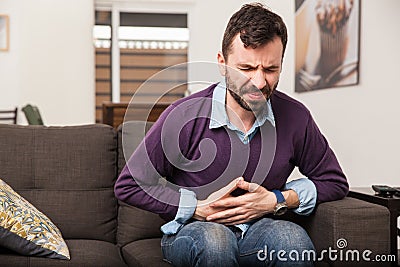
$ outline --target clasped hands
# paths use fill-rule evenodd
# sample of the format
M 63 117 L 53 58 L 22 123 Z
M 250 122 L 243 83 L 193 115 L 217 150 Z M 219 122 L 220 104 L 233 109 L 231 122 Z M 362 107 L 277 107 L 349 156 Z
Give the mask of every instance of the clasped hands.
M 274 193 L 259 185 L 247 182 L 241 177 L 234 180 L 226 186 L 211 194 L 204 200 L 198 200 L 196 209 L 193 218 L 202 221 L 210 221 L 227 225 L 234 225 L 248 222 L 269 213 L 272 213 L 277 203 L 277 199 Z M 231 195 L 232 192 L 238 188 L 248 191 L 244 194 L 236 197 Z

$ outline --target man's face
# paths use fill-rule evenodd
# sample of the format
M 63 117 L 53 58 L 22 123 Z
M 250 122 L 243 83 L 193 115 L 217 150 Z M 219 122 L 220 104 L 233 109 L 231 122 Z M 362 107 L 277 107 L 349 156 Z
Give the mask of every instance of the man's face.
M 254 49 L 249 47 L 245 48 L 238 35 L 237 35 L 232 44 L 231 48 L 231 52 L 226 60 L 219 52 L 218 57 L 219 64 L 225 64 L 222 72 L 226 79 L 226 84 L 231 96 L 239 105 L 243 109 L 257 113 L 261 112 L 266 107 L 265 102 L 271 95 L 278 85 L 281 68 L 283 46 L 280 39 L 277 37 L 271 42 Z

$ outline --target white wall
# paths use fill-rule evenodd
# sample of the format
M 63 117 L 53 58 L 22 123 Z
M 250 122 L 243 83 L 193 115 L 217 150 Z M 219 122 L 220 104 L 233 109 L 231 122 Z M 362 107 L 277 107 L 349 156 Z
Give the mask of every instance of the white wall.
M 15 14 L 18 12 L 17 7 L 14 3 L 12 6 L 12 0 L 5 0 L 0 2 L 0 14 L 5 14 L 9 16 L 10 26 L 10 35 L 9 33 L 10 41 L 10 48 L 8 52 L 0 51 L 0 109 L 11 109 L 18 105 L 19 91 L 18 66 L 20 65 L 18 60 L 19 56 L 17 50 L 13 46 L 16 42 L 17 38 L 15 34 L 18 28 L 18 21 L 13 14 Z
M 93 1 L 65 0 L 42 0 L 38 1 L 24 0 L 1 0 L 0 5 L 0 12 L 10 15 L 10 52 L 0 52 L 0 108 L 7 108 L 15 106 L 21 107 L 28 103 L 38 105 L 46 125 L 84 124 L 94 122 L 94 53 L 91 34 L 94 21 L 94 6 Z M 24 116 L 20 113 L 20 123 L 26 123 Z
M 400 0 L 371 0 L 362 2 L 361 11 L 361 41 L 360 84 L 356 86 L 298 94 L 294 92 L 294 0 L 264 0 L 264 2 L 283 17 L 289 28 L 289 40 L 279 89 L 295 97 L 309 107 L 321 129 L 334 149 L 349 179 L 351 186 L 368 186 L 374 183 L 390 184 L 400 186 L 400 167 L 398 163 L 400 147 L 400 125 L 399 121 L 400 109 L 397 102 L 400 97 L 397 82 L 400 66 L 400 52 L 397 47 L 400 40 L 397 27 L 400 23 L 400 16 L 396 15 L 400 7 Z M 94 122 L 94 62 L 91 36 L 94 8 L 93 1 L 65 0 L 43 0 L 39 1 L 21 0 L 1 0 L 0 5 L 0 13 L 10 14 L 11 30 L 11 50 L 5 53 L 0 52 L 0 108 L 28 103 L 35 103 L 40 107 L 47 124 L 77 124 Z M 223 32 L 230 15 L 248 1 L 234 0 L 153 0 L 149 1 L 132 0 L 123 2 L 131 2 L 140 5 L 172 2 L 177 5 L 191 4 L 189 22 L 191 38 L 189 52 L 189 60 L 216 61 L 216 54 L 220 47 Z
M 400 93 L 396 85 L 400 67 L 400 52 L 397 45 L 400 41 L 398 30 L 400 19 L 396 12 L 400 9 L 400 1 L 396 0 L 372 1 L 362 1 L 361 10 L 360 69 L 360 84 L 355 86 L 331 89 L 306 93 L 294 93 L 293 83 L 294 77 L 294 30 L 293 1 L 290 1 L 293 6 L 283 5 L 279 0 L 267 1 L 270 6 L 284 16 L 290 30 L 290 36 L 289 47 L 285 62 L 286 69 L 282 75 L 280 89 L 287 92 L 304 103 L 309 107 L 321 129 L 329 140 L 336 153 L 349 180 L 351 186 L 368 186 L 381 183 L 400 186 L 400 164 L 398 164 L 400 147 L 400 122 L 399 118 L 400 108 L 398 101 Z

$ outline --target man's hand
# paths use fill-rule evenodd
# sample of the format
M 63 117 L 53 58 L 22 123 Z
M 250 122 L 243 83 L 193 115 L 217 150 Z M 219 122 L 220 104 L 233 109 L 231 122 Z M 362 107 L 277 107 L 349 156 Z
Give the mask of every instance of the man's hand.
M 242 180 L 237 183 L 237 187 L 249 191 L 246 194 L 236 197 L 229 196 L 215 202 L 210 205 L 211 208 L 219 211 L 206 217 L 206 221 L 211 221 L 228 225 L 233 225 L 243 223 L 245 223 L 273 212 L 277 202 L 275 194 L 265 188 L 254 183 L 249 183 L 243 180 Z M 282 192 L 285 198 L 289 208 L 294 208 L 298 206 L 299 202 L 297 194 L 292 190 Z
M 253 220 L 273 211 L 277 201 L 275 194 L 260 186 L 254 183 L 250 183 L 242 180 L 237 183 L 237 187 L 249 191 L 243 195 L 236 197 L 230 196 L 212 203 L 210 207 L 220 211 L 206 217 L 206 221 L 211 221 L 228 225 L 232 225 L 249 222 L 249 221 Z
M 207 216 L 211 215 L 224 210 L 227 209 L 224 207 L 220 208 L 216 207 L 211 207 L 209 204 L 224 198 L 230 197 L 230 193 L 239 187 L 237 185 L 239 181 L 243 181 L 243 177 L 238 177 L 231 182 L 226 186 L 211 194 L 204 200 L 200 200 L 197 202 L 197 206 L 195 212 L 193 216 L 194 219 L 202 221 L 206 220 Z

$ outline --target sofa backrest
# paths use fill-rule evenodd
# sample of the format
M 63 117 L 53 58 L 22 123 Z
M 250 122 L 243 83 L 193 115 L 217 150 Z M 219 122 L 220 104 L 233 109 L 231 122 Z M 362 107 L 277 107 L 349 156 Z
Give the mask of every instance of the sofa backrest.
M 116 242 L 117 214 L 117 201 L 114 195 L 113 187 L 116 178 L 117 148 L 116 132 L 112 127 L 104 125 L 96 125 L 57 127 L 5 125 L 0 125 L 0 177 L 15 190 L 50 218 L 59 227 L 65 239 L 93 239 Z
M 144 239 L 161 237 L 162 234 L 160 230 L 161 225 L 165 223 L 165 221 L 155 214 L 135 207 L 120 203 L 118 215 L 118 220 L 117 241 L 118 245 L 122 246 L 133 241 Z M 148 129 L 154 124 L 152 123 L 140 121 L 131 121 L 125 123 L 118 128 L 118 174 L 120 173 L 125 165 L 126 161 L 140 143 Z

